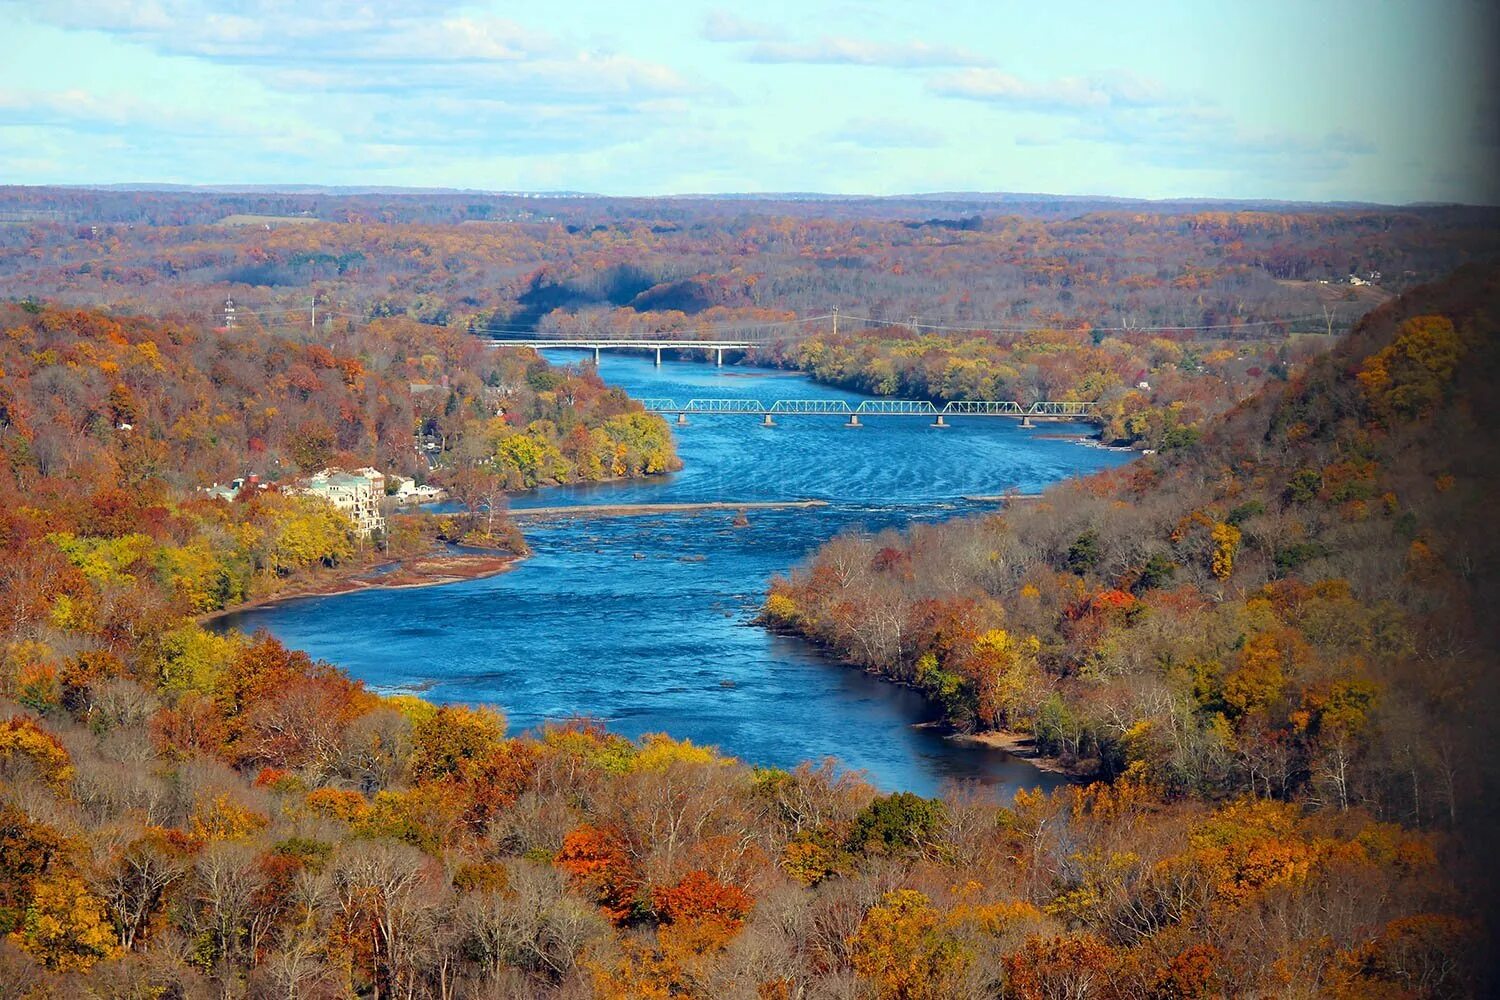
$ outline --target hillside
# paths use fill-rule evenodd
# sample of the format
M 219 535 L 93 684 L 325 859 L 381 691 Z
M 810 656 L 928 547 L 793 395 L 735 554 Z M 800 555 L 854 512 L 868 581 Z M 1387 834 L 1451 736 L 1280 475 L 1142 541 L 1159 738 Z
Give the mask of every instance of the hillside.
M 1405 823 L 1461 823 L 1490 800 L 1491 765 L 1478 738 L 1494 700 L 1496 633 L 1485 608 L 1496 591 L 1495 538 L 1481 529 L 1496 482 L 1489 456 L 1500 421 L 1492 389 L 1499 357 L 1494 270 L 1469 269 L 1372 312 L 1340 347 L 1234 409 L 1191 447 L 1049 491 L 999 517 L 913 529 L 909 535 L 838 538 L 771 592 L 766 613 L 777 624 L 828 645 L 853 662 L 925 689 L 961 728 L 1019 730 L 1081 772 L 1142 775 L 1176 795 L 1258 795 L 1343 809 L 1358 803 Z
M 499 713 L 381 696 L 265 636 L 211 635 L 193 624 L 192 590 L 172 586 L 205 517 L 220 535 L 260 537 L 211 502 L 176 500 L 162 472 L 145 471 L 132 495 L 69 492 L 85 467 L 7 487 L 0 665 L 0 979 L 16 997 L 393 996 L 803 998 L 917 998 L 1450 997 L 1484 992 L 1483 883 L 1473 862 L 1489 780 L 1468 723 L 1487 710 L 1494 627 L 1479 613 L 1493 570 L 1489 541 L 1465 531 L 1489 481 L 1482 457 L 1495 412 L 1477 393 L 1496 355 L 1487 317 L 1495 276 L 1472 271 L 1373 315 L 1346 347 L 1244 406 L 1190 449 L 1063 489 L 1000 518 L 834 543 L 768 603 L 786 621 L 885 671 L 924 684 L 964 724 L 1019 726 L 1115 780 L 1018 798 L 1004 809 L 965 787 L 934 800 L 876 791 L 826 766 L 760 770 L 662 735 L 633 743 L 581 722 L 511 739 Z M 8 417 L 12 467 L 25 470 L 22 424 Z M 182 462 L 202 459 L 189 436 Z

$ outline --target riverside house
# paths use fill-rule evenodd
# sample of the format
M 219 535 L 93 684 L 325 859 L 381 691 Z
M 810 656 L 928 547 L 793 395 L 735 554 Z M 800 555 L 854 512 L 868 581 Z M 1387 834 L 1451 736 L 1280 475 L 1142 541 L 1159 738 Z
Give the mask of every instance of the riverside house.
M 375 470 L 363 470 L 353 473 L 329 469 L 316 474 L 297 487 L 297 492 L 320 497 L 346 513 L 354 520 L 362 537 L 369 538 L 375 531 L 385 531 L 386 523 L 380 509 L 380 503 L 384 495 L 384 477 L 378 474 L 379 490 L 376 477 L 366 474 Z

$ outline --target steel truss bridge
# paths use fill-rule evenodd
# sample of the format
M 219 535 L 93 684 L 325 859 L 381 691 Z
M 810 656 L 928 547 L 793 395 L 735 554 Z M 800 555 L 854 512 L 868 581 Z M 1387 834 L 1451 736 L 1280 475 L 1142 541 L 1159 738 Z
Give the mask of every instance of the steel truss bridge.
M 927 400 L 867 399 L 854 406 L 844 399 L 795 399 L 777 400 L 768 405 L 759 400 L 743 398 L 695 398 L 682 403 L 666 398 L 647 398 L 641 402 L 648 412 L 664 415 L 676 415 L 678 424 L 686 424 L 688 415 L 745 415 L 761 417 L 764 426 L 773 426 L 779 416 L 836 416 L 845 418 L 847 427 L 862 426 L 862 417 L 928 417 L 936 427 L 945 427 L 950 417 L 1001 417 L 1021 420 L 1023 426 L 1030 426 L 1033 421 L 1058 421 L 1088 419 L 1096 414 L 1098 403 L 1090 401 L 1039 401 L 1026 406 L 1014 401 L 952 401 L 940 408 Z

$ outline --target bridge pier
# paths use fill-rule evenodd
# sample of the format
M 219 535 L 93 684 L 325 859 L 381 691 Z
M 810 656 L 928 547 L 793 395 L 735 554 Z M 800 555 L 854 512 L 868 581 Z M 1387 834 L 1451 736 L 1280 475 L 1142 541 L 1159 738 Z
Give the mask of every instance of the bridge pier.
M 601 350 L 597 345 L 594 349 L 594 364 L 596 368 L 600 365 L 601 355 Z
M 686 426 L 688 423 L 686 412 L 680 411 L 677 415 L 676 422 L 678 426 Z
M 723 349 L 719 347 L 716 351 L 716 367 L 723 367 Z
M 662 367 L 662 349 L 658 346 L 655 350 L 655 367 Z
M 1021 426 L 1024 429 L 1031 429 L 1035 427 L 1031 420 L 1031 416 L 1023 416 Z
M 951 425 L 945 423 L 944 414 L 938 413 L 934 422 L 931 426 L 937 428 L 945 428 Z
M 775 427 L 775 422 L 773 419 L 772 414 L 768 412 L 764 416 L 762 425 L 766 427 Z
M 862 425 L 859 420 L 859 414 L 851 413 L 848 421 L 844 426 L 852 428 L 862 427 Z

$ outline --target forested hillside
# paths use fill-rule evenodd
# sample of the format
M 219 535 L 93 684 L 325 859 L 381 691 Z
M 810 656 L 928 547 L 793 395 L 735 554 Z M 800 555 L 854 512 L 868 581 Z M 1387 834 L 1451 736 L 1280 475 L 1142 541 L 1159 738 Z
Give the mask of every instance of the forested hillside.
M 0 432 L 0 520 L 6 557 L 0 599 L 13 630 L 47 628 L 140 638 L 143 617 L 161 624 L 161 614 L 211 612 L 282 587 L 305 571 L 347 563 L 361 551 L 352 522 L 316 499 L 281 491 L 298 476 L 332 465 L 436 478 L 472 507 L 502 508 L 504 488 L 660 473 L 676 463 L 667 426 L 591 374 L 554 370 L 532 352 L 497 351 L 461 334 L 430 331 L 399 320 L 331 332 L 323 339 L 232 330 L 207 331 L 189 324 L 107 316 L 98 312 L 11 305 L 0 310 Z M 441 527 L 429 517 L 398 517 L 380 548 L 392 556 L 430 547 Z M 258 474 L 271 490 L 246 489 L 233 504 L 207 498 L 198 488 Z M 516 550 L 525 547 L 500 518 L 485 518 L 488 540 Z M 49 653 L 32 663 L 50 685 L 58 660 Z
M 487 465 L 513 488 L 661 472 L 676 463 L 666 425 L 592 374 L 555 370 L 532 351 L 494 350 L 472 336 L 400 320 L 332 324 L 316 334 L 281 324 L 274 332 L 254 323 L 214 331 L 184 320 L 162 321 L 29 305 L 0 307 L 0 444 L 7 449 L 16 483 L 26 489 L 34 476 L 131 486 L 156 479 L 183 489 L 250 473 L 275 480 L 336 464 L 351 468 L 371 463 L 389 472 L 426 475 L 432 466 Z M 435 445 L 418 450 L 418 437 Z
M 1487 709 L 1495 626 L 1483 614 L 1494 542 L 1468 526 L 1490 483 L 1483 456 L 1496 413 L 1477 388 L 1494 368 L 1493 275 L 1474 271 L 1376 313 L 1347 346 L 1238 410 L 1191 448 L 1053 493 L 1000 519 L 834 543 L 767 603 L 770 614 L 870 665 L 928 687 L 961 723 L 1018 726 L 1112 780 L 999 805 L 962 787 L 937 800 L 883 794 L 826 767 L 758 770 L 661 735 L 634 744 L 582 722 L 512 739 L 498 713 L 381 696 L 265 636 L 213 635 L 197 626 L 187 556 L 256 538 L 250 504 L 179 500 L 166 479 L 209 465 L 216 438 L 185 433 L 172 465 L 131 464 L 135 426 L 152 442 L 185 422 L 173 386 L 194 383 L 187 331 L 45 311 L 9 315 L 0 655 L 0 988 L 22 997 L 315 997 L 1090 998 L 1464 996 L 1484 991 L 1485 932 L 1472 845 L 1491 786 L 1470 724 Z M 141 390 L 135 422 L 104 410 L 148 341 L 178 362 L 126 386 Z M 43 470 L 30 449 L 43 408 L 50 418 L 96 410 Z M 240 407 L 261 385 L 225 378 L 219 407 Z M 50 402 L 71 377 L 81 380 L 73 407 Z M 345 368 L 310 368 L 327 389 Z
M 832 647 L 855 663 L 925 689 L 960 728 L 1019 730 L 1084 774 L 1135 776 L 1173 797 L 1257 796 L 1340 812 L 1360 806 L 1391 821 L 1478 832 L 1487 828 L 1495 786 L 1489 715 L 1496 703 L 1495 538 L 1483 529 L 1497 484 L 1491 454 L 1500 422 L 1493 386 L 1500 358 L 1497 272 L 1476 268 L 1416 291 L 1369 315 L 1337 350 L 1233 410 L 1190 448 L 1052 489 L 1036 502 L 1018 501 L 1002 516 L 832 542 L 770 594 L 769 619 Z
M 1498 251 L 1494 209 L 1455 207 L 1406 208 L 1091 202 L 1065 199 L 885 200 L 506 198 L 497 196 L 96 191 L 0 188 L 0 295 L 49 297 L 151 313 L 215 316 L 228 295 L 243 308 L 281 318 L 289 308 L 308 319 L 308 305 L 360 319 L 402 315 L 439 326 L 515 329 L 688 330 L 715 322 L 759 323 L 826 314 L 833 306 L 889 324 L 909 320 L 990 327 L 1091 327 L 1219 326 L 1226 337 L 1278 339 L 1288 330 L 1343 329 L 1384 297 Z M 1364 280 L 1381 273 L 1374 286 L 1347 285 L 1350 273 Z
M 1098 403 L 1092 415 L 1103 442 L 1161 450 L 1181 447 L 1196 440 L 1204 423 L 1333 344 L 1329 335 L 1249 340 L 1224 335 L 1224 331 L 1133 332 L 1117 331 L 1092 335 L 1086 330 L 1039 330 L 1026 333 L 917 334 L 894 327 L 839 335 L 820 334 L 757 352 L 758 361 L 804 371 L 819 381 L 875 395 L 937 401 L 991 400 L 1016 401 L 1024 407 L 1042 400 Z

